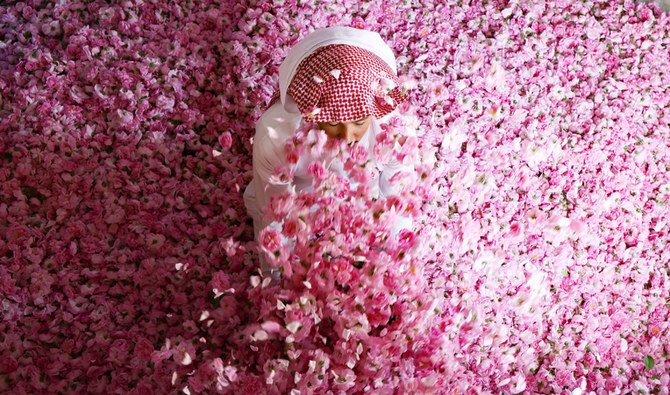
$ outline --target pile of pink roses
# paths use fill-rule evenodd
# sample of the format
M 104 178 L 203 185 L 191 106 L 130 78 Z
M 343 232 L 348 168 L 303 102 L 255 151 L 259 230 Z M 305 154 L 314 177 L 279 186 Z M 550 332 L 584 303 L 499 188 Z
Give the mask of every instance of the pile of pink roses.
M 0 355 L 0 392 L 168 393 L 199 392 L 267 393 L 311 384 L 336 391 L 336 377 L 355 388 L 433 388 L 481 393 L 667 393 L 670 381 L 669 234 L 668 227 L 670 192 L 668 15 L 655 5 L 628 1 L 485 1 L 276 2 L 97 0 L 57 2 L 27 0 L 0 5 Z M 257 275 L 258 251 L 240 194 L 250 179 L 253 124 L 274 91 L 279 63 L 298 38 L 314 28 L 338 24 L 377 30 L 397 54 L 399 73 L 418 81 L 410 97 L 421 125 L 416 142 L 423 154 L 404 196 L 373 201 L 354 185 L 343 184 L 316 164 L 311 170 L 319 186 L 333 189 L 277 201 L 275 211 L 298 214 L 264 244 L 284 273 L 279 285 Z M 343 226 L 340 230 L 359 238 L 366 229 L 372 248 L 355 251 L 358 238 L 340 239 L 315 231 L 345 215 L 355 218 L 359 227 Z M 367 332 L 348 328 L 360 313 L 355 296 L 371 295 Z M 384 239 L 399 210 L 415 219 L 413 231 Z M 403 287 L 405 277 L 413 279 L 400 296 L 374 290 L 382 277 Z M 352 164 L 365 162 L 363 151 L 343 152 L 340 158 Z M 325 300 L 315 284 L 331 287 L 343 302 Z M 347 170 L 362 181 L 375 169 L 355 165 Z M 370 204 L 385 211 L 376 218 L 363 215 L 359 208 Z M 329 203 L 328 212 L 308 209 L 310 198 Z M 366 280 L 364 289 L 344 291 L 357 275 Z M 319 277 L 336 264 L 345 268 L 341 277 Z M 414 335 L 396 346 L 388 342 L 392 333 Z M 388 368 L 388 381 L 363 383 L 379 374 Z M 411 316 L 422 309 L 431 317 L 424 322 Z M 394 319 L 396 309 L 408 312 L 406 321 Z M 334 205 L 334 192 L 351 198 Z M 429 365 L 442 374 L 433 383 Z M 418 352 L 432 344 L 429 358 Z M 436 304 L 418 307 L 413 299 Z M 398 354 L 413 358 L 397 364 Z M 301 266 L 311 254 L 319 259 Z M 375 265 L 372 277 L 362 270 Z M 400 248 L 412 251 L 401 259 Z

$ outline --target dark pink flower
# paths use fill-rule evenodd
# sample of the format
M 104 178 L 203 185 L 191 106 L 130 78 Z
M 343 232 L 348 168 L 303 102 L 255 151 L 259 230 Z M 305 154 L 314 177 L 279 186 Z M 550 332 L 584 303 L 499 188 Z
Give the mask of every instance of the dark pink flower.
M 233 140 L 230 132 L 226 131 L 221 134 L 218 139 L 219 143 L 223 149 L 227 149 L 231 148 Z

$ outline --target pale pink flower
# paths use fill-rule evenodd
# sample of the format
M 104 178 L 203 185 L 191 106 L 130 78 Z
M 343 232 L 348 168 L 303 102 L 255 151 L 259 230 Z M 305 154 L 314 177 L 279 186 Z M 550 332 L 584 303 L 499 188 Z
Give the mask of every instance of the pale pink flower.
M 45 23 L 41 25 L 41 30 L 45 35 L 50 36 L 55 36 L 59 35 L 62 31 L 60 22 L 56 20 Z

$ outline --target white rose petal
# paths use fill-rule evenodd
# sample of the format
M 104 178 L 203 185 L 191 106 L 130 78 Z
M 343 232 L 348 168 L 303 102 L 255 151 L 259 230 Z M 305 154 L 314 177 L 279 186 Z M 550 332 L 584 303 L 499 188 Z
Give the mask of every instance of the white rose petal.
M 252 337 L 253 340 L 256 341 L 264 341 L 268 339 L 269 338 L 268 333 L 264 330 L 261 329 L 261 330 L 256 331 Z
M 298 330 L 301 325 L 299 321 L 292 321 L 292 322 L 286 325 L 287 330 L 292 333 L 295 334 Z
M 192 358 L 188 352 L 181 352 L 180 359 L 180 363 L 183 365 L 189 365 L 193 362 Z

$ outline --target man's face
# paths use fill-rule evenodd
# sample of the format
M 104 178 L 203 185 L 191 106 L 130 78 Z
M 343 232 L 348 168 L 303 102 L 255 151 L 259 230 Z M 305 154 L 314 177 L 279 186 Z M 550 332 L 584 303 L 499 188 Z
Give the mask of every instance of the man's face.
M 348 143 L 360 141 L 364 136 L 370 125 L 372 118 L 373 117 L 369 116 L 360 120 L 336 123 L 324 122 L 318 123 L 319 128 L 325 131 L 329 138 L 342 139 Z

